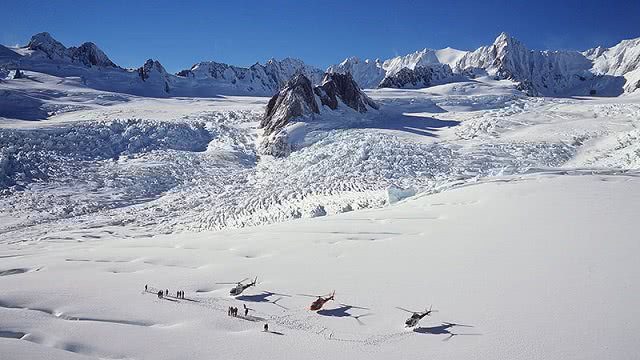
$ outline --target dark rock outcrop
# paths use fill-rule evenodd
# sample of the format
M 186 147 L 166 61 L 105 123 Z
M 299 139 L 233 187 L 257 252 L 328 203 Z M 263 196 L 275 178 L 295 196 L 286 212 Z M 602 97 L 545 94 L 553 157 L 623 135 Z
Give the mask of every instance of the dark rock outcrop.
M 319 114 L 319 109 L 314 97 L 314 92 L 310 80 L 302 74 L 298 74 L 291 78 L 280 92 L 272 97 L 268 103 L 264 117 L 259 126 L 264 129 L 264 135 L 267 136 L 281 129 L 288 124 L 290 119 L 310 114 Z
M 293 119 L 320 114 L 321 110 L 316 100 L 316 96 L 321 104 L 332 110 L 338 109 L 340 102 L 360 113 L 366 112 L 369 108 L 378 109 L 378 105 L 363 92 L 354 81 L 350 74 L 326 73 L 321 85 L 313 87 L 311 82 L 304 74 L 297 74 L 288 81 L 282 90 L 272 97 L 267 105 L 265 114 L 259 126 L 264 129 L 264 138 L 259 149 L 261 153 L 276 156 L 286 156 L 292 151 L 287 132 L 285 128 Z
M 27 49 L 36 51 L 40 51 L 44 53 L 49 59 L 63 58 L 65 55 L 67 49 L 64 45 L 53 38 L 50 34 L 46 32 L 42 32 L 32 36 L 27 46 Z
M 325 105 L 334 110 L 338 108 L 338 99 L 340 99 L 344 104 L 357 111 L 363 113 L 367 111 L 367 106 L 378 110 L 378 105 L 365 94 L 362 91 L 352 77 L 350 73 L 343 74 L 337 73 L 329 73 L 325 74 L 321 85 L 314 88 L 315 94 L 320 98 L 322 105 Z
M 23 72 L 20 69 L 16 69 L 15 73 L 14 74 L 13 79 L 21 79 L 25 78 L 25 76 Z

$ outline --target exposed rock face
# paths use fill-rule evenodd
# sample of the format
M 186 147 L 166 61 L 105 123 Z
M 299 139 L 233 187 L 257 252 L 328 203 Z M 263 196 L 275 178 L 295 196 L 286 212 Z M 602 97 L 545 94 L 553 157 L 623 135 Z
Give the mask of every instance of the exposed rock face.
M 378 88 L 423 88 L 431 86 L 453 78 L 454 75 L 449 65 L 418 66 L 413 69 L 407 68 L 403 68 L 394 74 L 386 77 L 380 84 Z
M 13 77 L 13 79 L 20 79 L 25 78 L 24 74 L 23 73 L 20 69 L 16 69 L 15 73 Z
M 36 51 L 40 51 L 44 53 L 50 59 L 61 59 L 65 57 L 67 48 L 61 43 L 54 39 L 48 32 L 43 32 L 33 35 L 28 44 L 27 49 Z
M 340 99 L 344 104 L 357 111 L 363 113 L 367 111 L 367 106 L 378 110 L 378 105 L 372 100 L 359 88 L 357 83 L 353 79 L 350 73 L 345 74 L 335 73 L 326 73 L 323 79 L 322 85 L 318 86 L 314 89 L 315 94 L 320 98 L 322 105 L 325 105 L 334 110 L 338 108 L 338 99 Z
M 279 157 L 288 155 L 292 150 L 286 128 L 294 119 L 322 114 L 316 99 L 333 111 L 338 109 L 340 102 L 360 113 L 366 112 L 369 108 L 378 109 L 378 105 L 364 94 L 357 85 L 350 74 L 326 73 L 322 85 L 313 87 L 311 81 L 303 74 L 296 75 L 287 82 L 283 89 L 271 98 L 268 104 L 260 127 L 264 129 L 264 137 L 259 149 L 260 153 Z
M 310 80 L 302 74 L 298 74 L 291 79 L 280 92 L 272 97 L 268 103 L 264 117 L 259 126 L 264 129 L 264 135 L 268 136 L 275 132 L 280 130 L 289 123 L 290 119 L 311 114 L 319 114 L 320 112 L 314 97 L 314 92 Z

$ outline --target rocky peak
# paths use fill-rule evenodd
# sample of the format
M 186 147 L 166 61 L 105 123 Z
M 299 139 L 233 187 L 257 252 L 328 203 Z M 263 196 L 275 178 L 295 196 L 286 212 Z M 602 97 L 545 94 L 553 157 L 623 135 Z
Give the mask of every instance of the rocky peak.
M 56 40 L 47 32 L 34 34 L 27 46 L 27 49 L 42 53 L 48 58 L 52 60 L 65 61 L 84 65 L 89 67 L 93 66 L 106 67 L 117 67 L 107 56 L 107 55 L 92 42 L 87 42 L 78 47 L 73 47 L 67 48 L 61 43 Z
M 264 138 L 260 146 L 260 153 L 276 156 L 285 156 L 290 153 L 291 147 L 285 127 L 294 119 L 309 116 L 314 116 L 322 112 L 316 100 L 316 96 L 321 104 L 326 106 L 333 110 L 337 110 L 341 102 L 350 108 L 361 113 L 365 112 L 370 108 L 378 109 L 378 105 L 365 95 L 349 74 L 329 73 L 325 74 L 321 85 L 313 87 L 311 82 L 304 74 L 300 73 L 293 76 L 279 92 L 271 98 L 268 104 L 260 127 L 264 129 Z
M 36 51 L 38 50 L 43 52 L 47 57 L 51 59 L 64 57 L 65 53 L 67 49 L 64 45 L 56 40 L 47 32 L 42 32 L 32 36 L 27 46 L 27 49 Z
M 310 80 L 303 74 L 296 75 L 287 82 L 283 89 L 271 98 L 267 106 L 265 114 L 261 122 L 260 127 L 264 129 L 264 135 L 267 136 L 281 129 L 288 124 L 290 119 L 311 114 L 317 114 L 320 112 L 314 97 L 314 91 Z
M 168 73 L 166 71 L 159 61 L 151 59 L 148 59 L 142 67 L 138 68 L 138 72 L 143 81 L 145 81 L 151 77 L 153 73 L 158 73 L 163 75 Z
M 104 52 L 97 47 L 98 46 L 91 42 L 87 42 L 76 48 L 74 47 L 68 49 L 71 57 L 74 62 L 79 62 L 85 65 L 89 66 L 112 67 L 117 67 L 107 56 Z
M 344 104 L 357 111 L 363 113 L 367 111 L 369 107 L 378 109 L 378 105 L 365 94 L 354 80 L 350 73 L 343 74 L 339 73 L 326 73 L 323 78 L 322 84 L 314 89 L 315 94 L 319 96 L 322 104 L 334 110 L 338 108 L 338 99 L 340 99 Z

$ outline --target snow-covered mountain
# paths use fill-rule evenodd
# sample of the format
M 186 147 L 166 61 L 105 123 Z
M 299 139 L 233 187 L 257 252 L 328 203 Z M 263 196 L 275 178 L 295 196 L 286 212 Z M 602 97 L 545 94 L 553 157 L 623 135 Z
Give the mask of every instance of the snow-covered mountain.
M 519 83 L 521 89 L 532 95 L 567 95 L 571 94 L 582 95 L 588 94 L 593 90 L 604 95 L 619 95 L 620 91 L 615 81 L 611 81 L 606 77 L 598 76 L 591 72 L 592 62 L 582 53 L 575 51 L 535 51 L 527 49 L 521 42 L 505 33 L 501 33 L 496 39 L 492 45 L 482 47 L 463 56 L 456 65 L 456 72 L 483 72 L 498 79 L 508 79 Z
M 388 73 L 378 86 L 380 88 L 424 88 L 443 83 L 450 82 L 456 78 L 448 65 L 444 64 L 431 64 L 433 65 L 417 66 L 412 69 L 407 67 L 403 67 L 399 71 L 392 73 Z
M 193 65 L 190 69 L 177 72 L 178 77 L 192 80 L 185 85 L 200 87 L 215 87 L 225 86 L 231 89 L 235 89 L 239 93 L 250 93 L 271 95 L 279 90 L 293 76 L 299 73 L 303 74 L 316 84 L 322 81 L 323 71 L 312 67 L 297 59 L 287 58 L 280 61 L 271 58 L 265 65 L 257 63 L 248 68 L 239 67 L 215 62 L 201 62 Z
M 624 76 L 626 80 L 624 87 L 625 92 L 632 92 L 640 88 L 640 38 L 625 40 L 610 48 L 603 48 L 599 47 L 585 51 L 583 54 L 593 61 L 593 66 L 592 71 L 597 74 L 601 74 L 613 76 Z
M 492 44 L 472 51 L 465 51 L 448 48 L 437 50 L 425 49 L 386 60 L 361 60 L 353 56 L 327 69 L 329 73 L 350 73 L 361 88 L 393 87 L 398 88 L 420 88 L 452 82 L 469 81 L 478 76 L 488 76 L 495 79 L 514 81 L 516 87 L 530 95 L 556 96 L 589 95 L 616 96 L 626 92 L 633 92 L 640 88 L 640 39 L 625 40 L 610 48 L 599 47 L 582 52 L 574 51 L 546 51 L 531 50 L 514 38 L 502 32 Z M 314 85 L 321 82 L 324 72 L 297 59 L 270 60 L 263 64 L 257 63 L 247 68 L 209 61 L 198 63 L 175 74 L 169 74 L 157 60 L 150 60 L 138 69 L 125 69 L 118 66 L 92 42 L 86 42 L 77 47 L 67 47 L 53 38 L 49 33 L 40 33 L 33 36 L 26 46 L 14 48 L 0 46 L 0 72 L 5 75 L 18 69 L 40 72 L 55 76 L 80 78 L 85 86 L 96 89 L 137 95 L 161 97 L 172 96 L 188 96 L 243 95 L 270 96 L 277 92 L 296 74 L 304 74 Z
M 557 96 L 576 95 L 594 95 L 615 96 L 625 92 L 632 92 L 640 88 L 640 39 L 626 40 L 611 48 L 598 47 L 584 52 L 572 51 L 540 51 L 530 50 L 521 42 L 505 33 L 501 33 L 492 45 L 481 47 L 473 51 L 465 51 L 448 48 L 439 50 L 425 49 L 403 56 L 394 57 L 385 61 L 362 61 L 354 57 L 348 58 L 340 64 L 328 67 L 328 72 L 350 73 L 362 88 L 388 87 L 405 88 L 426 87 L 441 83 L 468 80 L 480 75 L 490 76 L 496 79 L 505 79 L 514 81 L 519 89 L 531 95 Z
M 86 42 L 78 47 L 73 47 L 67 48 L 61 43 L 54 39 L 49 33 L 43 32 L 33 36 L 25 49 L 25 54 L 34 59 L 45 57 L 50 60 L 54 60 L 58 61 L 84 65 L 90 67 L 94 66 L 101 67 L 117 67 L 108 57 L 105 53 L 100 50 L 93 42 Z
M 16 48 L 0 47 L 0 67 L 11 70 L 20 69 L 35 71 L 62 77 L 80 77 L 85 85 L 95 89 L 147 96 L 191 96 L 244 95 L 270 96 L 277 92 L 292 76 L 298 73 L 304 74 L 316 84 L 322 80 L 323 71 L 312 67 L 299 60 L 288 58 L 281 60 L 272 59 L 263 65 L 258 63 L 248 68 L 239 67 L 215 62 L 201 62 L 174 75 L 167 72 L 158 60 L 148 59 L 144 65 L 136 69 L 125 69 L 118 66 L 110 60 L 108 56 L 93 43 L 88 42 L 76 47 L 66 47 L 55 39 L 48 33 L 40 33 L 33 36 L 27 46 Z
M 428 79 L 430 78 L 440 79 L 439 83 L 453 80 L 452 68 L 456 63 L 467 52 L 450 48 L 435 50 L 425 49 L 403 56 L 398 56 L 381 62 L 378 58 L 374 61 L 368 60 L 361 61 L 358 57 L 347 58 L 342 63 L 330 66 L 326 72 L 350 73 L 359 85 L 364 88 L 378 88 L 384 81 L 384 87 L 418 87 L 424 84 L 430 86 L 436 83 Z M 422 68 L 414 73 L 417 67 Z M 426 76 L 428 72 L 432 76 Z
M 327 70 L 328 73 L 339 73 L 343 74 L 350 73 L 359 86 L 363 88 L 376 88 L 385 77 L 386 72 L 383 68 L 382 62 L 378 59 L 372 60 L 367 59 L 363 61 L 356 57 L 349 57 L 339 64 L 330 66 Z

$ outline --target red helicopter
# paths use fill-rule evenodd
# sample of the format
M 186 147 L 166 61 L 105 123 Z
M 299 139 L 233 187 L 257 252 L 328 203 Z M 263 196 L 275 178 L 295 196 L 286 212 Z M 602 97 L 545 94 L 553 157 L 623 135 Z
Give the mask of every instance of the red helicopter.
M 323 305 L 327 302 L 331 300 L 334 300 L 335 291 L 334 291 L 330 294 L 328 294 L 324 296 L 301 294 L 298 295 L 318 298 L 310 304 L 310 310 L 312 311 L 316 311 L 322 309 Z

